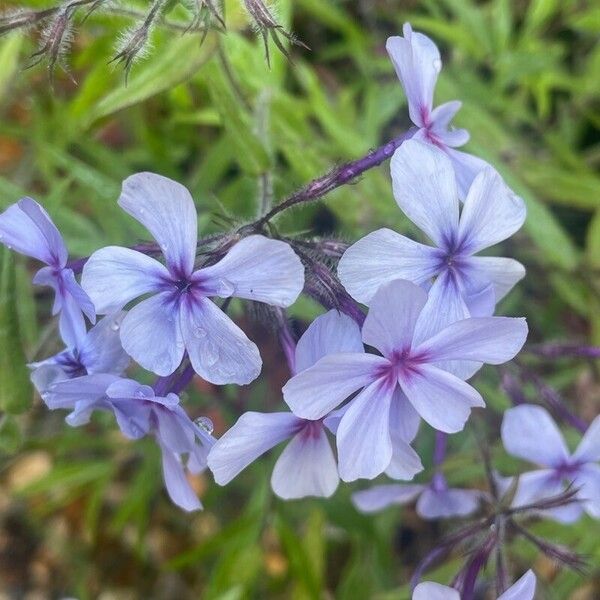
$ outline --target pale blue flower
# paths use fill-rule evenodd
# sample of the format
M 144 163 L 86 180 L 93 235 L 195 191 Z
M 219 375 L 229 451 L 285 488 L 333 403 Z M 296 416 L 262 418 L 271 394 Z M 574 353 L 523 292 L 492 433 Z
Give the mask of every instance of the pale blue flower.
M 0 242 L 8 248 L 47 264 L 34 275 L 33 283 L 52 287 L 56 293 L 52 311 L 54 315 L 60 313 L 59 325 L 62 338 L 68 346 L 74 346 L 82 339 L 86 331 L 84 313 L 93 324 L 96 315 L 92 301 L 76 281 L 73 270 L 67 267 L 68 253 L 62 237 L 46 211 L 33 198 L 25 197 L 7 208 L 0 216 Z
M 141 173 L 124 180 L 119 205 L 148 229 L 161 248 L 166 264 L 132 249 L 110 246 L 97 251 L 90 257 L 83 270 L 82 285 L 92 299 L 99 315 L 114 311 L 143 296 L 149 296 L 130 309 L 121 326 L 120 334 L 123 347 L 141 366 L 162 376 L 170 375 L 179 366 L 186 350 L 196 372 L 206 380 L 216 384 L 236 383 L 247 384 L 258 376 L 262 364 L 257 347 L 226 314 L 208 298 L 216 296 L 222 298 L 237 297 L 284 307 L 293 303 L 303 288 L 304 272 L 301 262 L 287 244 L 258 235 L 249 236 L 236 243 L 218 263 L 194 271 L 197 237 L 197 215 L 193 200 L 185 187 L 167 178 L 151 173 Z

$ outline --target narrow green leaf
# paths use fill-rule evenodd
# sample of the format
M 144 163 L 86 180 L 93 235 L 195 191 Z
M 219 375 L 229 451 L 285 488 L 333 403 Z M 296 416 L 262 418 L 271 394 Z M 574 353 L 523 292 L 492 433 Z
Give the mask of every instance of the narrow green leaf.
M 23 36 L 19 33 L 15 33 L 5 38 L 0 45 L 0 101 L 5 96 L 13 76 L 19 67 L 19 60 L 20 52 L 23 40 Z
M 0 346 L 1 350 L 0 355 L 0 409 L 12 414 L 19 414 L 28 409 L 32 401 L 32 390 L 24 352 L 22 347 L 17 310 L 16 285 L 16 273 L 13 257 L 9 251 L 3 248 L 0 251 Z
M 4 415 L 0 422 L 0 451 L 9 454 L 14 454 L 20 447 L 22 443 L 22 434 L 19 426 L 14 417 L 10 415 Z

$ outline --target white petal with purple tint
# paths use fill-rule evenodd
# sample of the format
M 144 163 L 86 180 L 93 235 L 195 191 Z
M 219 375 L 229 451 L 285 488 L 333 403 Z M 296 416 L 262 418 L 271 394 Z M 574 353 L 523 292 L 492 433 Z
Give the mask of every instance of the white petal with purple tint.
M 360 329 L 356 322 L 348 316 L 335 310 L 330 310 L 313 321 L 298 341 L 295 353 L 295 365 L 297 373 L 312 366 L 326 355 L 340 353 L 363 353 L 363 346 Z
M 289 412 L 268 413 L 246 412 L 238 420 L 216 443 L 210 451 L 208 457 L 208 465 L 214 476 L 216 482 L 220 485 L 226 485 L 244 469 L 260 456 L 281 442 L 290 437 L 301 427 L 302 421 Z
M 230 249 L 224 258 L 214 265 L 198 270 L 194 275 L 194 280 L 201 281 L 208 294 L 223 297 L 233 296 L 250 300 L 262 302 L 275 306 L 286 307 L 294 303 L 304 286 L 304 268 L 300 260 L 289 245 L 281 241 L 270 239 L 260 235 L 252 235 L 241 240 Z
M 506 451 L 512 455 L 543 466 L 561 466 L 569 457 L 569 452 L 561 432 L 548 412 L 540 406 L 528 405 L 521 405 L 505 411 L 501 429 L 502 440 Z
M 447 248 L 456 240 L 458 232 L 459 214 L 458 192 L 453 167 L 448 157 L 442 150 L 415 140 L 407 140 L 394 153 L 390 162 L 394 196 L 401 210 L 440 248 Z
M 412 596 L 412 600 L 460 600 L 460 594 L 456 589 L 434 582 L 423 582 L 416 586 Z
M 438 272 L 439 264 L 438 251 L 430 246 L 418 243 L 387 228 L 383 228 L 369 234 L 350 246 L 341 257 L 337 270 L 340 280 L 350 295 L 359 302 L 368 304 L 381 286 L 396 279 L 405 279 L 418 284 L 424 283 Z
M 536 585 L 536 577 L 532 570 L 528 570 L 520 579 L 502 594 L 498 598 L 498 600 L 533 600 L 535 595 Z
M 171 297 L 170 293 L 163 292 L 140 302 L 129 311 L 121 323 L 120 336 L 123 349 L 139 364 L 146 369 L 162 376 L 170 375 L 181 363 L 185 348 L 179 324 L 179 317 L 178 310 Z
M 394 484 L 383 485 L 375 486 L 366 490 L 357 492 L 352 495 L 352 500 L 355 506 L 361 511 L 367 513 L 377 512 L 393 505 L 402 505 L 410 503 L 422 493 L 424 486 L 415 484 L 410 485 Z
M 257 347 L 235 323 L 218 307 L 208 298 L 198 298 L 194 300 L 181 302 L 180 323 L 185 346 L 194 370 L 205 380 L 218 385 L 234 383 L 240 385 L 248 384 L 258 377 L 263 364 Z
M 202 505 L 187 479 L 180 457 L 169 449 L 165 447 L 161 444 L 163 477 L 167 491 L 172 502 L 184 510 L 189 512 L 202 509 Z
M 522 264 L 515 260 L 510 258 L 498 257 L 488 257 L 472 256 L 463 259 L 462 270 L 466 281 L 485 281 L 489 282 L 493 285 L 495 293 L 495 303 L 499 302 L 525 275 L 525 269 Z
M 329 441 L 323 426 L 319 423 L 310 423 L 297 433 L 287 445 L 275 464 L 271 480 L 273 491 L 280 497 L 284 499 L 296 499 L 308 496 L 329 497 L 335 492 L 339 483 L 339 479 L 336 461 Z
M 119 205 L 129 214 L 144 225 L 158 243 L 165 258 L 170 271 L 180 276 L 189 276 L 193 270 L 197 239 L 197 214 L 193 200 L 188 190 L 182 185 L 166 177 L 152 173 L 142 172 L 129 177 L 123 182 Z
M 421 517 L 428 519 L 448 518 L 466 516 L 476 511 L 479 506 L 481 495 L 478 491 L 449 488 L 445 490 L 437 491 L 429 487 L 424 490 L 417 501 L 416 510 Z
M 130 301 L 150 292 L 158 291 L 170 278 L 169 273 L 165 267 L 155 259 L 131 249 L 114 246 L 108 246 L 93 253 L 84 266 L 82 274 L 82 287 L 92 300 L 98 314 L 104 314 L 121 309 Z
M 580 461 L 591 462 L 600 460 L 600 416 L 597 416 L 588 427 L 573 455 L 573 459 Z

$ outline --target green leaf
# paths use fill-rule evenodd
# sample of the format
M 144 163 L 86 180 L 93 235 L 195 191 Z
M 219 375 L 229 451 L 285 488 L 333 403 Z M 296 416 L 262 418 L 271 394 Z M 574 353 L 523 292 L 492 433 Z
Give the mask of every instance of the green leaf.
M 26 363 L 26 358 L 22 347 L 17 310 L 16 283 L 16 273 L 13 258 L 8 250 L 1 248 L 0 253 L 0 346 L 1 350 L 0 355 L 0 409 L 12 414 L 22 413 L 30 407 L 32 400 L 32 388 Z
M 171 39 L 166 47 L 151 60 L 134 70 L 133 74 L 126 85 L 114 89 L 96 103 L 87 114 L 84 123 L 85 129 L 97 120 L 129 107 L 136 105 L 189 79 L 197 70 L 201 68 L 212 55 L 215 48 L 215 38 L 210 35 L 201 46 L 197 36 L 191 35 L 186 35 L 179 38 Z
M 4 98 L 9 87 L 11 81 L 15 73 L 19 67 L 19 60 L 20 52 L 23 40 L 23 36 L 19 33 L 8 36 L 4 39 L 0 45 L 0 101 Z
M 22 434 L 19 426 L 14 417 L 10 415 L 4 415 L 0 422 L 0 451 L 9 454 L 13 454 L 18 451 L 22 443 Z

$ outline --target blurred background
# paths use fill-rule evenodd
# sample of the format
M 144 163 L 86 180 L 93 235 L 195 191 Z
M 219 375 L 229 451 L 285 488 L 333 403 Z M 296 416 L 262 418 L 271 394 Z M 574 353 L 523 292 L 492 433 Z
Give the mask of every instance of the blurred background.
M 454 123 L 471 131 L 467 150 L 491 162 L 528 204 L 528 219 L 522 231 L 505 244 L 500 255 L 515 257 L 526 265 L 529 273 L 498 309 L 504 314 L 528 316 L 532 343 L 558 341 L 600 344 L 600 3 L 577 0 L 279 0 L 276 14 L 311 50 L 292 46 L 290 62 L 271 44 L 271 67 L 237 0 L 226 0 L 227 34 L 209 33 L 205 39 L 157 24 L 148 56 L 133 65 L 126 84 L 122 66 L 109 63 L 120 35 L 133 21 L 126 15 L 93 14 L 73 31 L 72 49 L 65 58 L 70 76 L 57 66 L 52 84 L 45 62 L 25 70 L 40 41 L 36 29 L 0 36 L 0 209 L 29 194 L 45 205 L 65 237 L 72 256 L 85 256 L 105 244 L 134 244 L 145 232 L 116 206 L 122 179 L 139 170 L 155 171 L 186 184 L 195 198 L 203 232 L 220 231 L 257 215 L 265 177 L 272 179 L 275 201 L 340 163 L 358 157 L 410 127 L 404 96 L 384 49 L 387 36 L 400 34 L 404 21 L 431 36 L 442 50 L 444 66 L 437 89 L 436 103 L 459 98 L 464 104 Z M 214 485 L 209 474 L 193 480 L 206 509 L 190 516 L 171 505 L 163 489 L 159 455 L 151 440 L 131 443 L 121 436 L 108 415 L 98 415 L 88 427 L 72 429 L 63 422 L 64 414 L 49 412 L 29 388 L 23 362 L 52 354 L 59 349 L 48 290 L 29 284 L 35 266 L 19 256 L 14 281 L 9 279 L 5 259 L 0 290 L 0 397 L 11 399 L 0 424 L 0 598 L 34 600 L 56 598 L 144 599 L 341 598 L 406 599 L 411 571 L 442 535 L 459 523 L 421 521 L 412 507 L 393 509 L 371 518 L 356 512 L 349 494 L 365 484 L 342 485 L 332 499 L 283 502 L 270 492 L 269 478 L 278 450 L 250 467 L 224 489 Z M 288 213 L 277 222 L 280 233 L 301 232 L 351 241 L 382 225 L 417 236 L 394 203 L 386 163 L 314 205 Z M 263 376 L 249 387 L 213 387 L 196 378 L 183 399 L 191 416 L 209 415 L 219 436 L 246 410 L 276 410 L 282 408 L 281 385 L 289 375 L 275 336 L 237 307 L 237 315 L 260 348 L 265 365 Z M 540 597 L 552 600 L 600 599 L 600 552 L 598 524 L 587 517 L 572 527 L 541 520 L 531 530 L 587 555 L 591 569 L 586 577 L 559 569 L 521 540 L 508 553 L 516 571 L 533 566 L 540 578 Z M 525 357 L 527 364 L 563 394 L 572 410 L 589 421 L 600 409 L 598 361 L 543 361 Z M 495 466 L 507 474 L 524 467 L 504 454 L 497 436 L 502 411 L 511 404 L 499 387 L 500 373 L 489 367 L 474 382 L 491 407 L 484 415 Z M 472 430 L 452 437 L 445 472 L 452 485 L 485 488 L 485 478 Z M 322 309 L 304 298 L 290 310 L 298 333 Z M 416 445 L 427 468 L 417 480 L 429 480 L 433 433 L 424 427 Z M 462 562 L 459 552 L 427 577 L 448 583 Z M 165 19 L 182 24 L 188 13 L 174 2 Z M 47 8 L 47 0 L 24 0 L 28 8 Z M 131 2 L 126 9 L 144 12 L 148 4 Z M 25 4 L 3 1 L 4 10 Z

